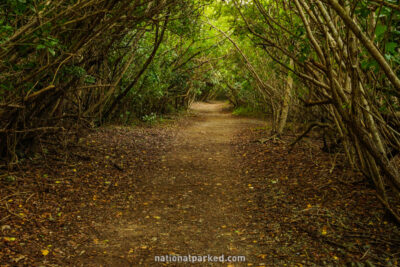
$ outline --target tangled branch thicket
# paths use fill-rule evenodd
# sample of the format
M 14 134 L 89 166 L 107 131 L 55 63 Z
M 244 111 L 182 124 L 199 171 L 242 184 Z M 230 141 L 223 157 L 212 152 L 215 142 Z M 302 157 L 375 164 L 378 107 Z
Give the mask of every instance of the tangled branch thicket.
M 142 117 L 157 109 L 163 111 L 171 107 L 186 106 L 199 93 L 205 98 L 216 95 L 213 86 L 218 83 L 235 105 L 247 102 L 259 102 L 270 110 L 273 120 L 273 130 L 280 136 L 288 118 L 313 119 L 307 131 L 321 126 L 335 138 L 334 145 L 342 148 L 351 166 L 365 174 L 376 186 L 380 200 L 400 222 L 399 207 L 394 204 L 400 200 L 399 154 L 400 150 L 400 44 L 400 13 L 399 2 L 395 0 L 289 0 L 218 1 L 215 9 L 223 7 L 232 15 L 227 21 L 234 30 L 233 34 L 226 33 L 204 18 L 202 7 L 207 1 L 172 0 L 116 1 L 109 0 L 75 1 L 27 1 L 7 0 L 0 5 L 0 157 L 12 163 L 33 150 L 41 136 L 55 132 L 56 136 L 78 130 L 84 124 L 100 123 L 134 113 Z M 209 33 L 215 28 L 218 35 L 224 37 L 219 43 L 204 47 L 193 45 L 205 42 L 209 35 L 198 34 L 206 29 Z M 233 44 L 236 52 L 222 50 L 207 58 L 205 54 L 227 41 Z M 167 57 L 159 65 L 151 65 L 159 57 Z M 199 84 L 208 90 L 198 91 Z M 235 42 L 235 35 L 243 38 Z M 243 95 L 243 88 L 250 88 Z
M 250 3 L 241 3 L 234 1 L 236 9 L 243 22 L 242 27 L 251 33 L 255 44 L 262 48 L 272 59 L 285 68 L 287 72 L 295 74 L 298 84 L 296 98 L 313 110 L 317 117 L 323 117 L 343 145 L 345 153 L 350 164 L 364 173 L 376 185 L 380 199 L 396 218 L 400 222 L 399 207 L 389 204 L 399 200 L 400 183 L 398 154 L 400 150 L 400 116 L 399 95 L 400 90 L 399 67 L 400 15 L 398 1 L 365 1 L 309 0 L 279 1 L 266 5 L 264 1 L 255 0 Z M 288 65 L 289 59 L 294 61 L 294 66 Z M 270 91 L 267 86 L 264 91 Z
M 114 111 L 123 104 L 123 100 L 133 87 L 137 85 L 152 61 L 164 37 L 168 24 L 190 17 L 195 19 L 198 8 L 192 2 L 183 0 L 169 1 L 123 1 L 105 0 L 77 1 L 18 1 L 10 0 L 0 3 L 0 146 L 0 156 L 12 163 L 17 162 L 19 157 L 27 154 L 34 149 L 40 136 L 51 133 L 67 133 L 77 130 L 84 124 L 91 124 L 115 117 Z

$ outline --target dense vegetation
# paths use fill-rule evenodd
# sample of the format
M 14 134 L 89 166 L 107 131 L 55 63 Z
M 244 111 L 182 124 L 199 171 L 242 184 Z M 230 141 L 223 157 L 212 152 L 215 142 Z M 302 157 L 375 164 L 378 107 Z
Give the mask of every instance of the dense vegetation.
M 121 0 L 59 1 L 7 0 L 0 3 L 0 153 L 9 168 L 39 148 L 41 140 L 51 136 L 61 143 L 71 142 L 83 127 L 112 123 L 130 124 L 135 118 L 146 121 L 154 120 L 160 115 L 184 108 L 197 98 L 204 100 L 225 95 L 235 106 L 264 112 L 271 117 L 272 133 L 278 137 L 283 133 L 288 119 L 307 124 L 305 134 L 319 127 L 329 139 L 324 149 L 330 152 L 339 151 L 345 153 L 349 164 L 364 173 L 375 185 L 381 200 L 392 214 L 400 221 L 399 208 L 392 205 L 399 197 L 400 179 L 397 155 L 400 150 L 400 53 L 400 6 L 397 0 L 299 0 L 207 1 L 185 0 Z

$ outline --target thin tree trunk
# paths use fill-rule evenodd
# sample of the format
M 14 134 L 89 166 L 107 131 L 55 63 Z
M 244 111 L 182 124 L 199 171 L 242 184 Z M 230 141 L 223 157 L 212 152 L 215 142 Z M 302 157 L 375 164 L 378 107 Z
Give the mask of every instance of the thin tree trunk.
M 287 119 L 289 110 L 289 105 L 293 84 L 293 80 L 291 72 L 289 72 L 287 78 L 287 83 L 284 92 L 281 109 L 281 113 L 280 113 L 278 125 L 277 130 L 277 134 L 280 135 L 283 133 L 283 130 L 286 124 Z M 294 66 L 294 62 L 292 58 L 290 58 L 289 63 L 289 67 L 292 69 Z
M 118 95 L 118 96 L 113 102 L 109 108 L 104 114 L 103 119 L 109 117 L 116 107 L 120 104 L 122 100 L 137 83 L 150 64 L 153 60 L 160 45 L 163 39 L 164 35 L 168 22 L 169 16 L 167 15 L 166 19 L 163 26 L 160 36 L 158 36 L 158 30 L 156 30 L 156 39 L 154 47 L 152 52 L 148 58 L 139 72 L 131 83 L 127 86 L 123 92 Z

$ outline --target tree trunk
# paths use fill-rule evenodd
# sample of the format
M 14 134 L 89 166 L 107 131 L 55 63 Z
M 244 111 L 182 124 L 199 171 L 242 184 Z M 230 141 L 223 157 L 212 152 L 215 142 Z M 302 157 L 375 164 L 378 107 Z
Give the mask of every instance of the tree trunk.
M 289 71 L 287 78 L 287 83 L 285 88 L 283 97 L 282 101 L 281 112 L 279 118 L 279 120 L 277 130 L 277 134 L 280 135 L 283 133 L 283 130 L 286 124 L 287 119 L 289 110 L 289 107 L 290 97 L 293 85 L 293 79 L 290 72 Z M 293 70 L 294 62 L 292 58 L 291 57 L 289 63 L 289 68 Z

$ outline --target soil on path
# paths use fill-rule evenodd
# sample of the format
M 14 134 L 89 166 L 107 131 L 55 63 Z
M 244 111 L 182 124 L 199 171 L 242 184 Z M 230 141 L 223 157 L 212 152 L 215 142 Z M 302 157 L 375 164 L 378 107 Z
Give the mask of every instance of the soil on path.
M 94 130 L 71 146 L 65 147 L 60 136 L 42 142 L 43 152 L 23 161 L 16 170 L 0 173 L 0 266 L 163 266 L 162 262 L 155 262 L 155 256 L 177 255 L 208 256 L 246 256 L 246 262 L 225 262 L 222 266 L 366 266 L 398 266 L 400 254 L 400 231 L 377 199 L 373 187 L 360 173 L 352 171 L 346 163 L 343 153 L 329 154 L 321 151 L 321 141 L 312 136 L 301 141 L 291 150 L 290 143 L 297 137 L 288 133 L 281 140 L 267 139 L 266 123 L 255 119 L 232 116 L 226 109 L 226 103 L 193 103 L 192 115 L 179 120 L 177 124 L 149 127 L 107 127 Z M 221 266 L 221 262 L 209 262 L 207 257 L 205 262 L 198 262 L 197 266 Z M 168 266 L 189 266 L 189 263 L 169 263 Z
M 167 255 L 218 256 L 218 261 L 223 254 L 226 260 L 229 256 L 245 256 L 248 261 L 262 252 L 258 250 L 257 237 L 250 239 L 243 237 L 244 231 L 243 227 L 252 221 L 252 215 L 248 210 L 248 200 L 243 193 L 248 184 L 238 171 L 240 158 L 233 152 L 232 138 L 245 128 L 259 127 L 264 125 L 263 121 L 247 118 L 238 118 L 223 110 L 228 107 L 223 103 L 194 103 L 191 108 L 196 113 L 195 122 L 188 126 L 181 128 L 170 145 L 170 151 L 163 155 L 158 169 L 147 175 L 137 189 L 140 193 L 136 200 L 136 211 L 131 211 L 115 225 L 98 225 L 96 229 L 102 229 L 104 238 L 109 240 L 107 246 L 113 248 L 106 255 L 81 260 L 84 265 L 124 266 L 123 263 L 151 265 L 161 265 L 154 260 L 156 255 L 163 256 Z M 202 265 L 212 264 L 207 259 Z

